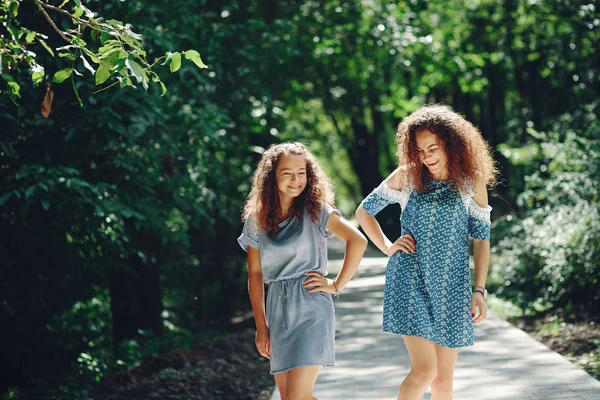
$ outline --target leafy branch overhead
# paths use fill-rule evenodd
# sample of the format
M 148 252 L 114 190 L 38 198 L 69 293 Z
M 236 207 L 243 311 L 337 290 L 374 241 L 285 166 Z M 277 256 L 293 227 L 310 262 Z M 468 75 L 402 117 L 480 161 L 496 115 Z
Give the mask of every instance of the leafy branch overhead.
M 31 76 L 33 82 L 36 86 L 51 79 L 43 65 L 38 64 L 36 53 L 32 49 L 40 45 L 53 57 L 57 56 L 65 59 L 65 67 L 52 74 L 51 82 L 62 83 L 69 78 L 80 105 L 82 104 L 75 83 L 75 77 L 83 75 L 81 71 L 86 71 L 95 77 L 95 84 L 101 87 L 97 92 L 107 89 L 118 84 L 121 88 L 140 85 L 147 90 L 151 81 L 161 86 L 161 96 L 166 93 L 166 87 L 155 70 L 157 65 L 168 66 L 172 74 L 181 68 L 182 57 L 192 62 L 199 68 L 207 68 L 196 49 L 179 52 L 167 52 L 162 56 L 149 61 L 143 45 L 142 36 L 132 30 L 132 26 L 115 19 L 106 20 L 89 9 L 78 0 L 64 0 L 58 7 L 41 0 L 0 0 L 0 23 L 4 28 L 0 33 L 0 75 L 6 83 L 5 88 L 0 88 L 0 93 L 7 93 L 15 104 L 21 96 L 20 86 L 16 79 L 17 74 L 24 72 Z M 63 45 L 53 47 L 47 43 L 48 37 L 40 32 L 31 30 L 19 23 L 19 15 L 20 7 L 24 1 L 32 1 L 48 23 L 62 40 Z M 59 28 L 69 24 L 70 28 Z M 48 88 L 47 98 L 52 91 Z

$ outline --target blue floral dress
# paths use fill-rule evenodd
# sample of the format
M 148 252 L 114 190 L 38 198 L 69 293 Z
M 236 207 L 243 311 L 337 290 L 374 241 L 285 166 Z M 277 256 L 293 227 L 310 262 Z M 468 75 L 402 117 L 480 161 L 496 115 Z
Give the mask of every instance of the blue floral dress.
M 384 292 L 383 331 L 408 336 L 419 336 L 441 345 L 452 348 L 474 345 L 474 331 L 470 307 L 471 289 L 469 263 L 469 238 L 490 240 L 490 206 L 483 208 L 474 203 L 472 187 L 465 193 L 459 190 L 452 180 L 430 182 L 422 193 L 414 191 L 408 184 L 400 191 L 389 189 L 384 182 L 363 200 L 362 205 L 368 214 L 375 215 L 389 204 L 399 203 L 402 209 L 401 218 L 401 235 L 409 234 L 415 238 L 417 251 L 413 255 L 398 251 L 388 260 Z

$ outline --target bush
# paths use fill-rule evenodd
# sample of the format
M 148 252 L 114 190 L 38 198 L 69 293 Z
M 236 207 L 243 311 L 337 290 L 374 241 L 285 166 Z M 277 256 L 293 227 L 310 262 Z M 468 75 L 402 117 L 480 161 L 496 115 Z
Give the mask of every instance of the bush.
M 599 200 L 600 186 L 598 178 L 600 166 L 600 142 L 596 139 L 598 124 L 597 119 L 591 118 L 585 129 L 575 131 L 569 127 L 574 125 L 572 118 L 565 117 L 556 125 L 554 133 L 529 132 L 538 141 L 535 162 L 538 170 L 525 178 L 525 190 L 516 201 L 522 213 L 515 223 L 512 215 L 505 216 L 494 224 L 494 237 L 500 238 L 494 246 L 495 255 L 491 268 L 491 286 L 497 294 L 514 302 L 529 313 L 537 311 L 560 308 L 567 313 L 576 312 L 588 316 L 592 313 L 598 313 L 597 308 L 591 307 L 600 299 L 600 204 Z M 510 158 L 510 150 L 504 153 Z

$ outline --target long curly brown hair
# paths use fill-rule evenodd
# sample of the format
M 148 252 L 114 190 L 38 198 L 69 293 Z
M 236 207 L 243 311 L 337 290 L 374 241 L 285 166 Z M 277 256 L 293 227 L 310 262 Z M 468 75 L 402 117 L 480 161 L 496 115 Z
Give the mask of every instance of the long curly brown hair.
M 302 218 L 305 209 L 315 225 L 318 221 L 318 217 L 326 203 L 333 205 L 334 195 L 331 182 L 324 172 L 316 159 L 302 143 L 296 142 L 288 142 L 270 146 L 263 154 L 255 172 L 251 190 L 245 202 L 242 218 L 243 222 L 253 215 L 259 229 L 266 232 L 272 237 L 278 233 L 278 219 L 282 214 L 276 178 L 276 169 L 279 161 L 283 155 L 291 154 L 304 156 L 306 163 L 307 185 L 300 195 L 293 200 L 292 213 L 297 219 Z
M 413 185 L 416 191 L 423 192 L 426 186 L 432 179 L 427 168 L 419 159 L 416 142 L 416 133 L 427 129 L 436 135 L 442 148 L 447 153 L 449 178 L 453 180 L 458 189 L 466 191 L 468 187 L 473 185 L 478 175 L 482 176 L 485 183 L 488 187 L 492 187 L 496 182 L 497 170 L 488 144 L 474 125 L 445 105 L 434 104 L 423 106 L 408 116 L 399 124 L 396 135 L 398 164 L 405 167 L 407 173 L 406 182 Z

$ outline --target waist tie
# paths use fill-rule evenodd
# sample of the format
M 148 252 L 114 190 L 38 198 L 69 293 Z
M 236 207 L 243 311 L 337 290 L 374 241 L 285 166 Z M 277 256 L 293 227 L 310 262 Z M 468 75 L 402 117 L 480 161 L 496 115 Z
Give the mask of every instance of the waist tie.
M 288 293 L 292 285 L 296 284 L 297 280 L 301 279 L 305 279 L 307 277 L 301 276 L 297 278 L 284 279 L 271 281 L 269 285 L 276 289 L 277 291 L 276 295 L 280 298 L 283 310 L 283 315 L 282 326 L 286 331 L 289 325 L 288 316 L 288 308 L 287 303 Z

